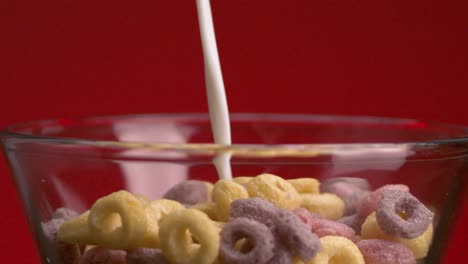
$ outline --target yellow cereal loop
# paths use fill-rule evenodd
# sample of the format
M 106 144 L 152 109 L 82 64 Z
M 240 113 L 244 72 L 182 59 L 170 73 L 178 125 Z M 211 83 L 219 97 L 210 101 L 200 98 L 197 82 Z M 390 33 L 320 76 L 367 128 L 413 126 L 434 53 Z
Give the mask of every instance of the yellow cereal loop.
M 206 187 L 207 197 L 208 195 L 208 200 L 211 201 L 212 193 L 212 189 L 213 191 L 214 185 L 212 183 L 208 182 L 204 182 Z
M 173 211 L 180 210 L 185 208 L 183 205 L 176 201 L 164 199 L 160 199 L 152 202 L 146 205 L 144 209 L 147 219 L 147 225 L 146 232 L 143 239 L 142 244 L 143 247 L 151 247 L 155 248 L 159 246 L 159 222 L 168 214 Z
M 227 221 L 229 218 L 230 203 L 237 199 L 248 198 L 249 196 L 246 189 L 241 185 L 234 182 L 230 180 L 226 180 L 222 179 L 217 182 L 214 186 L 212 196 L 216 206 L 216 211 L 217 219 L 221 221 Z
M 209 219 L 207 215 L 195 209 L 183 209 L 168 214 L 160 223 L 160 247 L 165 257 L 173 264 L 190 264 L 194 263 L 201 264 L 212 264 L 217 258 L 220 244 L 219 229 L 215 223 Z M 193 243 L 191 238 L 187 235 L 187 229 L 194 238 L 198 241 L 199 245 Z
M 341 198 L 334 194 L 328 193 L 323 193 L 321 194 L 303 194 L 302 197 L 301 206 L 307 209 L 312 212 L 320 215 L 326 219 L 331 220 L 336 220 L 342 217 L 344 213 L 345 206 L 344 202 Z
M 66 242 L 72 244 L 76 243 L 81 244 L 93 244 L 88 227 L 88 217 L 90 212 L 86 210 L 86 212 L 82 214 L 63 223 L 59 228 L 57 232 L 57 236 L 58 240 Z
M 300 204 L 300 196 L 294 187 L 290 183 L 278 176 L 270 174 L 261 174 L 248 182 L 246 186 L 248 192 L 251 197 L 257 197 L 265 199 L 269 201 L 274 204 L 280 208 L 292 210 L 298 208 Z
M 374 212 L 368 216 L 362 226 L 361 233 L 361 238 L 364 239 L 372 239 L 372 238 L 389 240 L 399 242 L 403 244 L 412 251 L 416 259 L 421 259 L 427 256 L 432 239 L 433 235 L 433 225 L 431 224 L 425 232 L 420 236 L 416 238 L 412 239 L 405 239 L 388 235 L 388 234 L 383 231 L 378 224 L 376 218 L 376 213 Z
M 194 209 L 195 209 L 200 211 L 208 215 L 210 219 L 214 220 L 218 220 L 218 219 L 216 211 L 216 204 L 212 202 L 201 202 L 203 203 L 198 203 L 189 208 Z
M 145 206 L 152 201 L 148 198 L 142 195 L 135 195 L 135 196 L 140 202 L 143 206 Z
M 249 181 L 255 177 L 249 177 L 243 176 L 241 177 L 236 177 L 231 180 L 234 181 L 234 182 L 239 184 L 243 186 L 246 186 Z
M 320 188 L 320 183 L 318 180 L 311 178 L 297 178 L 299 179 L 294 179 L 286 180 L 296 189 L 298 193 L 303 194 L 316 194 L 320 193 L 319 186 Z
M 322 246 L 322 250 L 310 261 L 306 264 L 326 264 L 330 263 L 337 264 L 365 264 L 365 262 L 362 254 L 356 245 L 350 240 L 346 238 L 337 236 L 325 236 L 320 239 Z
M 88 219 L 88 227 L 94 240 L 101 246 L 114 249 L 127 249 L 134 248 L 140 245 L 146 231 L 147 218 L 145 213 L 144 208 L 138 199 L 130 193 L 126 191 L 119 191 L 99 199 L 95 202 L 90 211 Z

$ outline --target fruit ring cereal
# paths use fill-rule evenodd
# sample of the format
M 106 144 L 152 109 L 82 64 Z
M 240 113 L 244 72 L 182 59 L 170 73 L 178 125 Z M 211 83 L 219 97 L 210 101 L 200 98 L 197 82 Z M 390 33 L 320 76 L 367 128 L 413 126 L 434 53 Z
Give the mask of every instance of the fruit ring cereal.
M 59 208 L 53 213 L 52 218 L 58 219 L 69 220 L 78 216 L 79 214 L 73 210 L 72 210 L 68 208 Z
M 257 197 L 265 199 L 269 201 L 274 204 L 280 208 L 292 210 L 298 208 L 300 204 L 300 196 L 294 187 L 289 182 L 278 176 L 270 174 L 261 174 L 248 182 L 246 186 L 248 192 L 251 197 Z
M 242 176 L 244 177 L 236 177 L 232 179 L 232 181 L 245 187 L 250 180 L 254 178 L 255 177 L 248 177 Z
M 402 244 L 400 243 L 390 241 L 375 239 L 371 239 L 367 240 L 362 240 L 357 243 L 357 245 L 364 257 L 366 264 L 415 264 L 416 260 L 411 250 L 410 250 Z
M 42 230 L 47 242 L 46 246 L 47 246 L 49 251 L 55 252 L 55 259 L 61 263 L 76 263 L 76 260 L 80 258 L 80 249 L 78 244 L 72 244 L 58 240 L 57 237 L 57 231 L 62 224 L 66 221 L 62 218 L 59 219 L 57 214 L 54 214 L 57 218 L 53 218 L 45 223 L 41 223 Z
M 61 224 L 57 232 L 57 238 L 62 241 L 70 243 L 75 243 L 84 245 L 89 244 L 95 244 L 91 236 L 88 226 L 88 218 L 91 211 L 86 211 L 86 212 Z
M 154 248 L 159 246 L 159 222 L 168 214 L 173 211 L 180 210 L 185 208 L 183 205 L 176 201 L 164 199 L 160 199 L 149 203 L 144 207 L 144 211 L 146 215 L 147 219 L 147 225 L 143 240 L 141 245 L 145 247 Z
M 175 211 L 167 215 L 160 223 L 159 237 L 161 250 L 170 263 L 177 264 L 187 264 L 191 263 L 204 264 L 212 264 L 217 258 L 220 245 L 219 227 L 205 214 L 196 209 L 184 209 Z M 191 233 L 194 238 L 199 242 L 195 245 L 187 234 L 187 230 Z
M 433 216 L 432 212 L 428 209 L 415 197 L 408 192 L 387 190 L 383 192 L 376 211 L 376 216 L 377 222 L 383 231 L 391 235 L 397 236 L 408 239 L 415 238 L 421 236 L 432 222 Z M 399 215 L 403 213 L 403 217 Z
M 275 239 L 272 233 L 268 227 L 256 221 L 243 217 L 239 217 L 225 224 L 220 234 L 221 236 L 221 244 L 219 253 L 222 263 L 227 264 L 235 264 L 239 263 L 248 264 L 266 264 L 272 258 L 274 253 L 273 251 L 275 244 Z M 247 240 L 243 243 L 248 245 L 251 249 L 239 251 L 235 249 L 236 242 L 241 239 L 245 239 Z
M 320 184 L 318 180 L 311 178 L 299 178 L 297 179 L 293 179 L 287 180 L 297 191 L 298 193 L 302 194 L 306 193 L 311 194 L 316 194 L 320 193 Z
M 353 242 L 346 238 L 343 237 L 327 236 L 320 239 L 323 248 L 315 258 L 307 264 L 329 264 L 332 259 L 334 264 L 365 264 L 364 258 L 357 246 Z
M 321 247 L 320 240 L 314 233 L 310 232 L 310 229 L 293 213 L 287 210 L 280 210 L 275 214 L 274 219 L 275 223 L 277 232 L 282 244 L 283 244 L 297 256 L 304 261 L 309 261 L 320 251 Z
M 230 208 L 230 218 L 245 217 L 257 221 L 265 225 L 271 229 L 275 228 L 273 220 L 274 216 L 278 210 L 273 204 L 265 200 L 258 198 L 251 198 L 247 199 L 239 199 L 231 203 Z
M 336 220 L 342 217 L 344 213 L 345 205 L 342 199 L 335 194 L 327 193 L 320 194 L 302 194 L 302 201 L 301 206 L 307 209 L 313 213 L 319 214 L 321 216 L 326 219 L 332 220 Z
M 324 192 L 332 193 L 337 195 L 344 201 L 345 205 L 345 209 L 344 214 L 345 216 L 354 214 L 357 210 L 357 208 L 361 201 L 370 191 L 360 189 L 359 187 L 350 183 L 339 181 L 337 181 L 332 183 L 328 184 L 326 188 L 322 188 Z
M 347 238 L 353 242 L 357 241 L 356 235 L 354 230 L 348 226 L 344 224 L 329 220 L 323 219 L 314 219 L 311 223 L 311 231 L 319 237 L 332 236 L 339 236 Z
M 365 220 L 365 218 L 361 218 L 358 214 L 354 214 L 352 215 L 346 216 L 336 221 L 339 223 L 345 224 L 354 230 L 356 234 L 360 234 L 361 230 L 361 227 Z
M 114 249 L 119 249 L 136 248 L 142 240 L 146 231 L 147 218 L 145 213 L 144 208 L 137 198 L 127 191 L 119 191 L 97 200 L 91 208 L 88 220 L 88 227 L 94 241 L 101 246 Z
M 358 207 L 357 208 L 357 212 L 359 216 L 363 219 L 364 219 L 370 214 L 376 210 L 378 203 L 380 200 L 383 191 L 388 190 L 396 190 L 400 191 L 409 192 L 409 187 L 405 185 L 399 184 L 393 184 L 389 185 L 385 185 L 366 195 L 361 201 Z
M 229 180 L 219 180 L 214 186 L 212 194 L 213 200 L 216 206 L 216 210 L 217 220 L 226 221 L 229 219 L 230 204 L 234 201 L 238 199 L 248 198 L 249 196 L 245 188 L 241 185 Z
M 108 264 L 106 263 L 119 264 L 126 264 L 126 251 L 122 250 L 117 250 L 109 249 L 97 246 L 87 250 L 81 258 L 78 264 L 99 264 L 103 263 Z
M 210 200 L 211 196 L 211 190 L 213 189 L 213 185 L 208 182 L 196 180 L 187 180 L 189 181 L 184 181 L 177 184 L 170 189 L 164 194 L 163 198 L 177 201 L 185 205 L 193 205 L 202 202 L 206 202 Z
M 376 213 L 374 212 L 368 216 L 363 225 L 362 224 L 361 237 L 363 239 L 380 239 L 389 240 L 401 243 L 411 250 L 417 260 L 426 257 L 427 254 L 432 241 L 433 231 L 433 226 L 434 225 L 430 224 L 426 231 L 420 236 L 416 238 L 410 239 L 406 239 L 390 235 L 383 231 L 377 222 L 376 217 Z
M 307 226 L 309 230 L 311 230 L 312 222 L 315 219 L 321 219 L 321 217 L 319 215 L 311 213 L 311 212 L 304 208 L 298 208 L 293 211 L 294 214 Z
M 126 259 L 126 264 L 169 264 L 169 263 L 166 259 L 162 253 L 160 249 L 144 248 L 139 248 L 128 252 Z

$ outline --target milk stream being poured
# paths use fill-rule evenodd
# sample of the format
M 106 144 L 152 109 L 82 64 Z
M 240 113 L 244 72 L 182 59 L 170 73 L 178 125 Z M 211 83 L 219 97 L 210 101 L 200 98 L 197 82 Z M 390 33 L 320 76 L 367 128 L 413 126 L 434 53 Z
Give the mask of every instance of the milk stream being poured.
M 210 118 L 215 144 L 231 145 L 231 136 L 229 116 L 227 102 L 217 47 L 212 17 L 210 2 L 209 0 L 196 0 L 203 51 L 206 88 L 208 101 Z M 230 162 L 231 153 L 221 153 L 213 161 L 219 176 L 222 179 L 232 179 L 232 174 Z

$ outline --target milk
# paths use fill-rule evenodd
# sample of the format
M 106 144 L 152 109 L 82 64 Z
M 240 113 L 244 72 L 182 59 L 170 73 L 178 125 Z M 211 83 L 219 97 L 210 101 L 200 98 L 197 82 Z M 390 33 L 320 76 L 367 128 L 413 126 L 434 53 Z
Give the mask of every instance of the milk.
M 215 144 L 231 145 L 231 136 L 229 114 L 224 85 L 219 58 L 213 24 L 211 8 L 209 0 L 196 0 L 197 6 L 203 53 L 206 88 L 210 118 Z M 213 161 L 219 176 L 222 179 L 232 179 L 232 174 L 230 162 L 231 153 L 220 153 Z

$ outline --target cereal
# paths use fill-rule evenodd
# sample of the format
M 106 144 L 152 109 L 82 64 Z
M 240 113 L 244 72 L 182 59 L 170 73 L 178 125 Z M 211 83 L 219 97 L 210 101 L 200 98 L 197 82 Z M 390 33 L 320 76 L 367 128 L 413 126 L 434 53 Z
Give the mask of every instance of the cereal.
M 77 217 L 71 219 L 61 224 L 57 232 L 57 236 L 58 240 L 70 243 L 74 243 L 86 245 L 87 244 L 94 244 L 94 241 L 92 240 L 90 232 L 88 226 L 88 217 L 91 211 L 86 211 L 86 212 Z
M 331 236 L 327 236 L 320 239 L 323 248 L 311 262 L 308 262 L 308 264 L 326 264 L 330 263 L 339 264 L 365 264 L 363 256 L 356 245 L 348 239 L 343 237 Z
M 195 180 L 184 181 L 179 183 L 174 186 L 164 194 L 163 198 L 177 201 L 185 205 L 193 205 L 201 202 L 205 202 L 209 201 L 211 196 L 212 184 L 207 182 Z
M 294 214 L 307 226 L 309 230 L 311 230 L 312 222 L 315 219 L 321 219 L 321 216 L 312 213 L 306 209 L 304 208 L 298 208 L 293 211 Z
M 367 240 L 362 240 L 356 244 L 363 255 L 366 264 L 415 264 L 416 260 L 413 254 L 414 253 L 402 244 L 395 242 L 383 240 L 373 239 Z
M 255 177 L 247 177 L 243 176 L 245 177 L 236 177 L 232 179 L 232 181 L 245 187 L 250 180 L 254 178 Z
M 213 200 L 216 205 L 216 211 L 217 219 L 223 221 L 228 221 L 229 217 L 230 204 L 235 200 L 249 197 L 249 195 L 244 187 L 241 185 L 229 180 L 219 180 L 214 186 L 212 194 Z
M 339 223 L 345 224 L 354 230 L 356 234 L 360 234 L 361 230 L 361 227 L 365 220 L 365 218 L 361 218 L 358 214 L 354 214 L 352 215 L 346 216 L 336 221 Z
M 363 239 L 380 239 L 389 240 L 401 243 L 412 251 L 417 260 L 423 258 L 428 254 L 429 248 L 431 244 L 433 233 L 433 228 L 432 224 L 428 227 L 426 231 L 420 236 L 416 238 L 410 239 L 406 239 L 392 236 L 384 232 L 377 223 L 376 216 L 375 212 L 368 216 L 363 225 L 362 224 L 361 237 Z
M 97 200 L 92 207 L 88 219 L 88 227 L 94 241 L 101 246 L 114 249 L 118 249 L 137 248 L 144 236 L 146 229 L 147 219 L 144 208 L 138 200 L 131 193 L 124 191 L 119 191 Z
M 142 195 L 135 195 L 135 197 L 139 200 L 143 207 L 144 206 L 145 206 L 151 202 L 151 200 L 149 198 Z
M 169 264 L 169 263 L 166 259 L 162 253 L 160 249 L 144 248 L 139 248 L 132 251 L 128 252 L 126 259 L 126 263 L 129 264 Z
M 180 210 L 185 208 L 183 205 L 176 201 L 164 199 L 160 199 L 147 204 L 144 208 L 144 211 L 147 218 L 147 225 L 143 240 L 141 246 L 154 248 L 159 246 L 159 222 L 168 214 L 173 211 Z
M 195 209 L 185 209 L 175 211 L 167 215 L 160 223 L 159 237 L 161 250 L 170 263 L 179 264 L 187 264 L 191 263 L 206 264 L 211 264 L 216 260 L 220 244 L 219 230 L 215 223 L 209 219 L 207 215 Z M 199 245 L 193 244 L 190 238 L 186 235 L 187 230 L 197 239 Z
M 321 249 L 321 245 L 318 237 L 314 233 L 310 232 L 310 229 L 293 213 L 287 210 L 280 210 L 275 214 L 274 218 L 276 229 L 282 244 L 284 244 L 290 250 L 303 261 L 308 261 L 312 259 Z
M 434 215 L 415 197 L 408 192 L 387 190 L 382 192 L 382 195 L 376 210 L 376 220 L 382 230 L 391 235 L 397 236 L 408 239 L 416 238 L 422 235 L 431 223 Z M 400 214 L 405 214 L 402 216 L 398 215 Z
M 320 193 L 320 184 L 318 180 L 311 178 L 299 178 L 297 179 L 293 179 L 287 180 L 297 191 L 298 193 L 302 194 L 306 193 L 311 194 L 316 194 Z
M 327 188 L 323 188 L 325 192 L 336 194 L 338 196 L 344 201 L 345 205 L 345 209 L 344 216 L 350 215 L 356 213 L 358 206 L 363 198 L 369 193 L 367 190 L 363 190 L 356 186 L 350 183 L 340 181 L 336 181 L 327 185 Z
M 101 247 L 94 247 L 84 253 L 79 262 L 79 264 L 126 264 L 126 252 L 122 250 L 117 250 L 109 249 Z
M 198 203 L 189 208 L 194 209 L 195 209 L 200 211 L 206 214 L 213 220 L 218 220 L 217 214 L 216 211 L 216 204 L 212 202 L 201 202 L 203 203 Z
M 59 208 L 53 213 L 52 218 L 58 219 L 69 220 L 73 218 L 78 216 L 79 214 L 73 210 L 68 208 Z
M 359 216 L 363 219 L 364 219 L 370 214 L 376 210 L 379 201 L 381 197 L 382 192 L 386 190 L 395 190 L 409 192 L 409 190 L 408 186 L 400 184 L 396 184 L 392 185 L 385 185 L 372 192 L 368 194 L 361 200 L 359 205 L 357 208 L 357 212 Z
M 220 258 L 223 264 L 235 264 L 239 263 L 248 264 L 266 264 L 273 257 L 274 253 L 275 239 L 268 227 L 256 221 L 243 217 L 239 217 L 225 224 L 220 234 L 221 235 Z M 243 244 L 245 245 L 249 245 L 249 250 L 244 249 L 239 251 L 235 248 L 236 244 L 240 239 L 246 239 Z
M 353 177 L 338 177 L 336 178 L 328 179 L 322 182 L 320 188 L 322 193 L 323 192 L 329 192 L 329 186 L 339 182 L 353 185 L 361 190 L 367 191 L 370 190 L 370 185 L 368 181 L 366 179 Z
M 261 174 L 248 182 L 246 186 L 248 192 L 251 197 L 257 197 L 265 199 L 269 201 L 274 204 L 280 208 L 292 210 L 298 208 L 300 204 L 300 197 L 298 193 L 294 187 L 290 183 L 278 176 L 270 174 Z
M 292 263 L 294 259 L 294 257 L 290 250 L 277 238 L 276 240 L 276 244 L 274 250 L 274 254 L 272 258 L 268 263 L 269 264 L 277 264 Z
M 344 212 L 345 205 L 342 199 L 337 196 L 338 195 L 327 193 L 321 194 L 302 194 L 302 200 L 301 207 L 305 208 L 313 213 L 319 214 L 321 216 L 326 219 L 332 220 L 336 220 L 342 217 Z
M 314 219 L 311 223 L 311 231 L 319 237 L 332 236 L 339 236 L 347 238 L 353 242 L 357 241 L 356 235 L 354 230 L 348 226 L 334 221 L 323 219 Z
M 274 225 L 273 218 L 278 210 L 273 204 L 265 200 L 258 198 L 251 198 L 247 199 L 239 199 L 231 203 L 230 210 L 230 218 L 245 217 L 257 221 L 273 229 Z
M 60 225 L 62 225 L 65 220 L 61 218 L 53 218 L 45 223 L 41 223 L 42 230 L 45 237 L 48 242 L 44 241 L 44 246 L 47 246 L 49 251 L 57 253 L 55 255 L 56 261 L 65 264 L 70 264 L 75 263 L 80 256 L 81 255 L 79 245 L 77 244 L 72 244 L 57 240 L 57 231 Z

